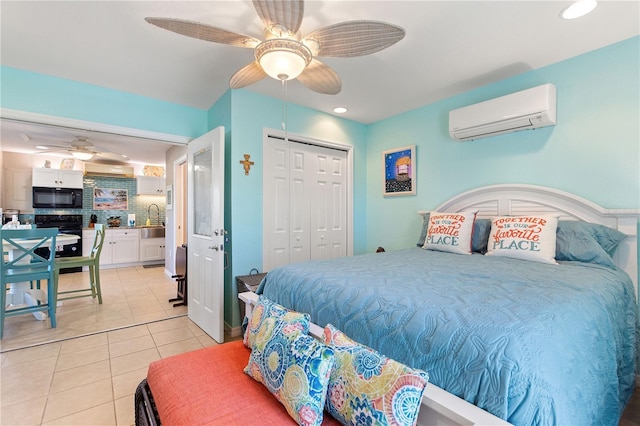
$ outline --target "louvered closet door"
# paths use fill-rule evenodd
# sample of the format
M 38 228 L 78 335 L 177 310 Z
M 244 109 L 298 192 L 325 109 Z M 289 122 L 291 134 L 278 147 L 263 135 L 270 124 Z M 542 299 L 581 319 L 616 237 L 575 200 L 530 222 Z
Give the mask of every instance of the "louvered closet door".
M 264 149 L 263 242 L 263 267 L 266 272 L 281 265 L 315 259 L 338 257 L 347 255 L 346 208 L 347 193 L 346 186 L 346 152 L 317 146 L 279 140 L 270 138 Z

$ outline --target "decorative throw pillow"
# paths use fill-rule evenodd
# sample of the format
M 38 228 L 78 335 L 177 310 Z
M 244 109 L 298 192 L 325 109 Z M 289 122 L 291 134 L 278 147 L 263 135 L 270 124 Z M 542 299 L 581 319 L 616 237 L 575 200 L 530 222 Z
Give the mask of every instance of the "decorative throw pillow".
M 303 334 L 308 334 L 310 319 L 310 315 L 290 310 L 272 301 L 265 297 L 260 296 L 258 302 L 254 308 L 251 318 L 248 323 L 243 339 L 244 345 L 253 350 L 255 346 L 257 335 L 262 335 L 263 340 L 267 340 L 273 334 L 275 326 L 276 320 L 282 320 L 286 325 L 285 332 L 299 332 Z
M 502 256 L 545 263 L 558 264 L 555 260 L 556 246 L 556 232 L 558 220 L 556 215 L 530 215 L 528 216 L 502 216 L 492 218 L 491 232 L 489 238 L 487 255 Z
M 487 219 L 480 219 L 476 218 L 474 222 L 474 228 L 472 238 L 472 251 L 480 253 L 486 253 L 489 236 L 491 229 L 491 220 Z
M 424 390 L 428 382 L 428 373 L 406 366 L 354 341 L 329 323 L 324 330 L 324 342 L 334 349 L 336 364 L 330 375 L 327 399 L 327 411 L 343 424 L 413 425 L 416 423 Z
M 423 222 L 421 230 L 421 232 L 417 245 L 417 247 L 423 247 L 425 243 L 428 228 L 429 222 L 430 213 L 427 213 L 423 215 Z
M 611 256 L 619 244 L 627 235 L 614 229 L 602 225 L 579 221 L 566 220 L 568 221 L 559 221 L 556 236 L 556 260 L 567 261 L 577 261 L 598 264 L 612 268 L 615 268 L 615 264 Z
M 472 245 L 471 244 L 476 211 L 460 212 L 456 213 L 438 212 L 430 212 L 429 219 L 429 223 L 424 248 L 426 249 L 443 251 L 462 254 L 471 254 Z
M 261 340 L 262 334 L 256 339 L 256 347 L 252 352 L 245 372 L 257 381 L 264 384 L 267 388 L 284 406 L 291 417 L 301 425 L 320 425 L 323 420 L 323 412 L 325 403 L 330 372 L 334 364 L 334 351 L 311 336 L 303 334 L 286 334 L 282 332 L 287 326 L 282 320 L 277 320 L 273 335 L 266 341 Z

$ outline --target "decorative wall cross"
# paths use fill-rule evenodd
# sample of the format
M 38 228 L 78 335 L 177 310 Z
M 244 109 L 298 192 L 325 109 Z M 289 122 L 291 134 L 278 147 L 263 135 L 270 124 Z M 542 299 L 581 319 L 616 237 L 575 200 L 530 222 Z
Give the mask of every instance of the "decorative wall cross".
M 250 168 L 253 164 L 254 166 L 254 162 L 249 160 L 250 158 L 250 154 L 244 154 L 244 160 L 240 160 L 240 164 L 242 164 L 244 168 L 245 175 L 249 175 Z

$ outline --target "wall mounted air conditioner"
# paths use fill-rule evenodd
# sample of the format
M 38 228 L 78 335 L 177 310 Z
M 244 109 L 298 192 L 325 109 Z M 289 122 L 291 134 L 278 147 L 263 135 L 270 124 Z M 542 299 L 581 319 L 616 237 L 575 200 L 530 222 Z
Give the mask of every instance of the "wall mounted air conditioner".
M 134 178 L 134 168 L 131 166 L 110 164 L 94 163 L 85 162 L 84 167 L 84 174 L 90 176 L 114 177 L 119 178 Z
M 451 111 L 449 113 L 449 134 L 454 140 L 465 141 L 488 137 L 523 130 L 540 128 L 556 124 L 556 87 L 552 84 L 545 84 L 536 87 L 497 98 Z

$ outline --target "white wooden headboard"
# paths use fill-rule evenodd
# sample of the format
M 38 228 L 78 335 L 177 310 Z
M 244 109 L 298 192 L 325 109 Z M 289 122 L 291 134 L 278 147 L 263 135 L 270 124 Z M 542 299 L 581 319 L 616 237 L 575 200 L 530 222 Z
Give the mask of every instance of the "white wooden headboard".
M 502 215 L 541 214 L 558 214 L 561 220 L 578 220 L 601 224 L 618 230 L 628 235 L 620 244 L 614 255 L 614 260 L 618 267 L 627 272 L 633 281 L 637 300 L 638 296 L 638 219 L 640 215 L 640 209 L 606 209 L 588 200 L 570 193 L 547 187 L 533 185 L 515 184 L 504 184 L 481 187 L 465 192 L 454 197 L 434 209 L 436 211 L 455 212 L 478 208 L 478 218 L 487 218 Z M 418 212 L 424 215 L 427 211 Z

